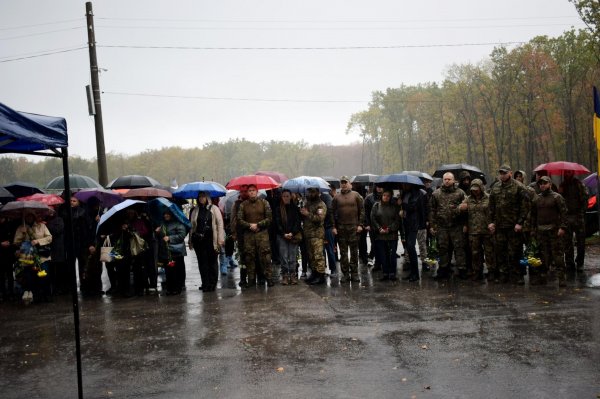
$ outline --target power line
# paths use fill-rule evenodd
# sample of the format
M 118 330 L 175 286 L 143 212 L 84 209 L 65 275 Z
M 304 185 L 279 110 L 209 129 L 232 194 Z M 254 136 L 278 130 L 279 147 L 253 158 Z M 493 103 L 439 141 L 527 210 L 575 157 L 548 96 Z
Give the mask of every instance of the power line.
M 53 30 L 49 31 L 39 32 L 21 35 L 16 36 L 4 37 L 0 38 L 0 40 L 6 40 L 17 39 L 35 36 L 45 35 L 50 33 L 54 33 L 67 31 L 81 29 L 86 27 L 82 25 L 80 26 L 79 26 L 68 28 Z
M 336 46 L 314 47 L 207 47 L 185 46 L 153 46 L 131 45 L 100 45 L 97 47 L 108 48 L 141 49 L 157 49 L 180 50 L 358 50 L 381 49 L 395 49 L 418 48 L 462 47 L 471 46 L 489 46 L 523 44 L 528 43 L 521 41 L 512 41 L 509 42 L 466 43 L 446 44 L 405 45 L 379 46 Z
M 9 58 L 5 57 L 4 59 L 0 59 L 0 63 L 11 62 L 21 60 L 41 57 L 51 55 L 76 51 L 89 48 L 86 45 L 81 47 L 58 50 L 51 50 L 32 55 L 24 56 L 13 58 Z
M 0 28 L 0 30 L 8 30 L 19 29 L 36 27 L 43 26 L 59 24 L 66 23 L 75 22 L 80 22 L 83 20 L 80 18 L 76 19 L 58 21 L 43 23 L 38 24 L 26 25 L 7 27 Z
M 556 23 L 552 24 L 534 24 L 490 25 L 456 26 L 426 26 L 404 27 L 309 27 L 216 27 L 187 27 L 165 26 L 137 26 L 97 25 L 96 27 L 107 29 L 126 29 L 177 30 L 191 30 L 214 31 L 303 31 L 318 31 L 322 30 L 327 31 L 378 31 L 385 30 L 389 31 L 394 30 L 422 30 L 443 29 L 447 30 L 454 29 L 484 29 L 507 28 L 523 28 L 538 27 L 561 26 L 573 26 L 573 24 L 563 23 Z M 580 26 L 585 26 L 581 22 Z
M 428 19 L 384 20 L 354 19 L 340 19 L 336 20 L 326 19 L 283 20 L 267 19 L 254 19 L 250 20 L 246 19 L 187 19 L 146 18 L 133 18 L 111 17 L 95 17 L 99 20 L 116 21 L 146 21 L 167 22 L 224 23 L 417 23 L 440 22 L 457 22 L 480 21 L 500 21 L 523 20 L 536 20 L 559 19 L 579 19 L 577 16 L 569 15 L 563 16 L 546 16 L 497 18 L 498 17 L 480 18 L 439 19 Z
M 150 93 L 123 92 L 113 91 L 103 91 L 102 94 L 126 96 L 152 97 L 159 98 L 183 99 L 198 100 L 208 100 L 231 101 L 256 102 L 294 103 L 362 103 L 362 104 L 370 102 L 372 100 L 317 100 L 295 99 L 278 99 L 256 98 L 230 97 L 191 96 L 179 95 L 154 94 Z M 388 100 L 390 99 L 381 101 L 383 102 L 404 103 L 436 103 L 445 102 L 442 100 Z

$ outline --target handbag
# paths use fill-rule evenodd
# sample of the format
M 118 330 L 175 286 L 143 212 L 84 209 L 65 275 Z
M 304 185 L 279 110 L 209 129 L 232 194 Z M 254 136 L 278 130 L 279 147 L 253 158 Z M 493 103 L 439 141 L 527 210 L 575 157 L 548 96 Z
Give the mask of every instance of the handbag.
M 112 262 L 114 258 L 113 257 L 111 253 L 112 253 L 114 247 L 112 246 L 111 241 L 109 236 L 106 236 L 106 237 L 101 248 L 100 249 L 100 261 L 103 262 Z
M 42 257 L 49 257 L 51 254 L 51 247 L 50 245 L 46 245 L 44 246 L 40 246 L 36 248 L 37 254 Z
M 130 243 L 130 251 L 132 256 L 136 256 L 140 254 L 148 249 L 148 244 L 138 233 L 134 232 L 131 234 Z

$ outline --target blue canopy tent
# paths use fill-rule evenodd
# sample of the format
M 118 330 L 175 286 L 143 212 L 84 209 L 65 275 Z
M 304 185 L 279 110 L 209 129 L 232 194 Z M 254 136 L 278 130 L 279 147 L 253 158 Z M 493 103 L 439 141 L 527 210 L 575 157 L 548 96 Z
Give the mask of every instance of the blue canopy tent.
M 65 118 L 40 115 L 16 111 L 1 103 L 0 104 L 0 153 L 14 153 L 55 157 L 62 159 L 64 177 L 69 177 L 67 124 Z M 72 289 L 73 295 L 72 299 L 75 331 L 78 389 L 79 398 L 83 398 L 79 321 L 79 305 L 76 286 L 75 263 L 73 244 L 72 212 L 67 212 L 65 223 L 67 234 L 65 242 L 66 246 L 66 262 L 72 272 Z M 70 199 L 70 188 L 69 179 L 65 178 L 65 200 L 68 205 Z

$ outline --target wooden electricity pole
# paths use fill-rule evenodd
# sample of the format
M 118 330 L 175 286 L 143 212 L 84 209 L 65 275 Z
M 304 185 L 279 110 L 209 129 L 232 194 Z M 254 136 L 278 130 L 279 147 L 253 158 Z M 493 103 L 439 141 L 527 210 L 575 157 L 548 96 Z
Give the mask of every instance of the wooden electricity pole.
M 94 26 L 92 6 L 92 2 L 86 2 L 86 12 L 88 39 L 91 78 L 94 108 L 95 112 L 94 114 L 96 138 L 98 173 L 98 181 L 105 188 L 108 183 L 108 177 L 106 159 L 103 128 L 102 113 L 99 82 L 99 72 L 96 51 L 96 47 Z

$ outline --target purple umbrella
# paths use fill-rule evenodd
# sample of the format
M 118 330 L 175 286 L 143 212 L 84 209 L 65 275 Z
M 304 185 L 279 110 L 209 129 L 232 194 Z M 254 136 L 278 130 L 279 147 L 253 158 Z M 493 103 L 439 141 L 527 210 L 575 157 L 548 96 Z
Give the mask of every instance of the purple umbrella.
M 597 177 L 597 173 L 593 173 L 582 180 L 585 186 L 589 188 L 590 190 L 590 194 L 596 193 L 598 185 Z
M 82 202 L 86 203 L 92 198 L 97 199 L 102 206 L 106 208 L 111 208 L 124 200 L 121 195 L 111 190 L 100 188 L 92 188 L 90 189 L 83 189 L 75 193 L 74 196 Z

